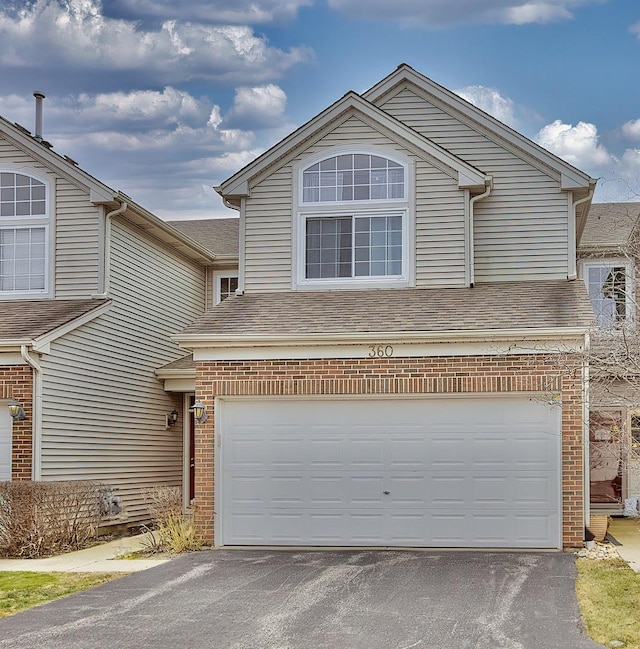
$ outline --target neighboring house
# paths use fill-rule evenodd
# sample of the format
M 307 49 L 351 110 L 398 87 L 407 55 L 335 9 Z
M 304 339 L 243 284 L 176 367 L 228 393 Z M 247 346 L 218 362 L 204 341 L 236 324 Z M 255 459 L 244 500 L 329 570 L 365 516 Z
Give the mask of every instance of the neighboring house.
M 640 465 L 638 461 L 640 446 L 640 352 L 637 324 L 638 311 L 637 284 L 640 277 L 640 254 L 638 226 L 640 215 L 640 203 L 600 203 L 592 205 L 579 245 L 579 265 L 580 273 L 588 289 L 596 320 L 592 337 L 590 396 L 590 491 L 592 508 L 611 513 L 619 513 L 626 498 L 640 497 Z
M 593 316 L 583 282 L 577 281 L 576 237 L 584 228 L 596 181 L 404 64 L 363 95 L 350 92 L 216 188 L 239 213 L 239 273 L 237 294 L 227 298 L 173 338 L 194 353 L 195 369 L 187 358 L 164 370 L 165 384 L 188 393 L 194 383 L 199 418 L 194 433 L 194 500 L 196 521 L 208 540 L 219 546 L 249 545 L 394 546 L 557 548 L 581 545 L 589 510 L 585 442 L 583 373 L 565 372 L 556 350 L 582 350 Z
M 114 489 L 124 508 L 121 520 L 132 522 L 145 517 L 144 490 L 159 485 L 182 485 L 184 475 L 183 444 L 188 442 L 188 422 L 184 422 L 185 395 L 166 391 L 154 372 L 186 354 L 171 337 L 192 322 L 214 298 L 207 300 L 207 282 L 218 262 L 210 240 L 203 243 L 180 232 L 81 170 L 71 159 L 56 154 L 47 143 L 18 126 L 0 118 L 0 480 L 97 479 Z M 7 406 L 14 401 L 24 409 L 24 418 L 11 419 Z M 222 256 L 221 269 L 227 269 L 230 261 Z

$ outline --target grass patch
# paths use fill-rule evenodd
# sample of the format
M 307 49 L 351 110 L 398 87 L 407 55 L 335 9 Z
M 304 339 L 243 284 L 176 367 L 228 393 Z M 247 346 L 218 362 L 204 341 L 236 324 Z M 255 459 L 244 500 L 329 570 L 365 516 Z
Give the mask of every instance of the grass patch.
M 578 579 L 576 589 L 583 621 L 588 635 L 597 642 L 609 647 L 612 641 L 620 641 L 625 643 L 625 649 L 640 649 L 640 624 L 638 624 L 638 612 L 640 608 L 640 574 L 635 572 L 622 559 L 603 560 L 581 559 L 577 560 Z
M 7 616 L 37 605 L 42 604 L 105 582 L 121 576 L 116 574 L 92 573 L 65 573 L 53 572 L 49 573 L 29 572 L 0 572 L 0 618 Z

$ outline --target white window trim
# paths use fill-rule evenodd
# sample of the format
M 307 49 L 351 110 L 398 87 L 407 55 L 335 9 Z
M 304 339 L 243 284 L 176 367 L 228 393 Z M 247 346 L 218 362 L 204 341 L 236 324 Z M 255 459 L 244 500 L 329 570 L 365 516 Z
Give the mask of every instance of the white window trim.
M 633 322 L 635 318 L 634 308 L 635 300 L 635 285 L 632 264 L 630 260 L 624 257 L 609 257 L 611 258 L 593 259 L 586 259 L 581 261 L 580 266 L 580 276 L 588 292 L 588 270 L 591 268 L 599 268 L 617 266 L 624 267 L 627 285 L 626 291 L 625 310 L 625 324 L 627 325 Z
M 381 288 L 401 288 L 415 285 L 415 265 L 414 162 L 409 158 L 403 156 L 393 149 L 377 146 L 362 147 L 353 145 L 329 148 L 299 161 L 293 167 L 292 271 L 292 289 L 304 290 L 351 289 Z M 402 276 L 382 277 L 319 278 L 317 279 L 306 279 L 306 219 L 311 217 L 366 216 L 381 216 L 395 213 L 403 217 L 402 263 L 403 271 Z M 343 154 L 359 154 L 374 155 L 387 158 L 402 165 L 405 172 L 405 199 L 380 199 L 360 201 L 346 201 L 302 203 L 303 171 L 319 161 Z
M 221 278 L 238 278 L 239 276 L 238 271 L 231 271 L 227 272 L 223 271 L 218 272 L 214 273 L 214 300 L 215 305 L 220 304 L 222 300 L 221 295 Z
M 41 182 L 46 186 L 45 207 L 45 216 L 11 217 L 0 217 L 0 229 L 8 229 L 38 227 L 45 227 L 45 281 L 43 290 L 0 291 L 0 301 L 25 298 L 30 299 L 37 299 L 53 297 L 55 262 L 55 218 L 54 184 L 51 178 L 32 168 L 8 164 L 3 164 L 0 168 L 0 173 L 24 174 Z

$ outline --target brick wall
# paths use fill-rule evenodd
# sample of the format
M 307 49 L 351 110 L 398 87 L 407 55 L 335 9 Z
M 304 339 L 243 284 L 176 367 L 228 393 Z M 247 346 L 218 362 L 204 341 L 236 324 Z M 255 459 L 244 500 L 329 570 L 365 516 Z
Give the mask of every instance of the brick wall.
M 196 482 L 195 487 L 195 521 L 208 542 L 213 543 L 214 491 L 214 396 L 356 395 L 377 394 L 456 394 L 526 392 L 562 393 L 562 442 L 563 544 L 567 547 L 581 546 L 583 537 L 583 495 L 582 388 L 579 373 L 560 372 L 549 363 L 548 358 L 534 355 L 517 356 L 479 356 L 457 357 L 232 361 L 197 362 L 196 397 L 207 407 L 208 419 L 204 424 L 196 426 L 195 437 Z
M 0 399 L 15 399 L 23 405 L 26 416 L 25 420 L 13 422 L 12 437 L 12 480 L 30 480 L 32 476 L 32 388 L 33 384 L 32 377 L 32 369 L 26 365 L 16 365 L 14 366 L 0 366 Z

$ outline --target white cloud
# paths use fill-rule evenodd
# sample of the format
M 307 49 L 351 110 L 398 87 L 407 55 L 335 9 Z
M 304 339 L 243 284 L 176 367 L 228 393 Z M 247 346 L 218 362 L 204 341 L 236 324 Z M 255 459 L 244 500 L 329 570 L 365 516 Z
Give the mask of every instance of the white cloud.
M 393 3 L 386 0 L 328 0 L 329 6 L 351 17 L 398 22 L 406 26 L 441 27 L 464 24 L 512 24 L 543 23 L 574 18 L 573 10 L 581 6 L 606 1 L 604 0 L 531 0 L 527 2 L 519 0 L 460 0 L 453 2 L 449 0 L 397 0 Z
M 283 90 L 274 84 L 270 84 L 265 86 L 236 88 L 234 104 L 225 120 L 227 126 L 245 127 L 249 125 L 254 129 L 277 126 L 282 123 L 286 105 L 286 96 Z
M 477 85 L 473 85 L 454 91 L 461 97 L 502 122 L 512 127 L 517 128 L 518 121 L 515 115 L 515 105 L 512 99 L 505 97 L 496 89 L 489 87 Z
M 638 120 L 629 121 L 622 125 L 621 129 L 622 133 L 626 138 L 635 140 L 640 139 L 640 119 L 636 119 Z
M 536 142 L 578 168 L 586 171 L 598 169 L 615 162 L 615 158 L 599 142 L 599 138 L 596 125 L 580 121 L 576 125 L 566 124 L 559 120 L 553 122 L 543 127 L 534 138 Z
M 631 33 L 636 34 L 640 39 L 640 22 L 638 22 L 631 25 L 630 29 Z
M 114 14 L 129 18 L 157 18 L 161 19 L 174 18 L 193 22 L 239 24 L 255 24 L 294 19 L 300 7 L 310 6 L 313 0 L 235 0 L 231 2 L 227 0 L 104 0 L 105 13 Z
M 260 106 L 272 115 L 278 115 L 278 123 L 271 127 L 263 120 L 257 129 L 247 125 L 229 128 L 224 110 L 207 98 L 199 98 L 167 85 L 162 91 L 138 90 L 126 92 L 57 97 L 52 95 L 44 101 L 44 137 L 54 145 L 54 151 L 68 155 L 79 162 L 81 167 L 115 189 L 123 190 L 136 201 L 164 218 L 188 218 L 210 216 L 225 210 L 210 189 L 253 159 L 294 128 L 284 113 L 286 94 L 276 86 L 249 88 L 237 95 L 233 110 L 240 106 L 259 110 Z M 0 96 L 0 114 L 29 128 L 33 125 L 34 103 L 32 97 Z
M 63 8 L 57 0 L 39 0 L 18 14 L 0 11 L 0 62 L 5 68 L 30 66 L 45 70 L 56 70 L 62 65 L 70 75 L 74 71 L 89 70 L 94 74 L 98 72 L 143 72 L 148 83 L 164 83 L 187 79 L 257 82 L 276 78 L 293 66 L 310 59 L 311 53 L 307 48 L 293 48 L 287 52 L 270 46 L 265 37 L 257 36 L 250 27 L 239 25 L 207 25 L 191 22 L 165 21 L 159 27 L 145 31 L 132 22 L 103 16 L 100 0 L 67 0 Z

